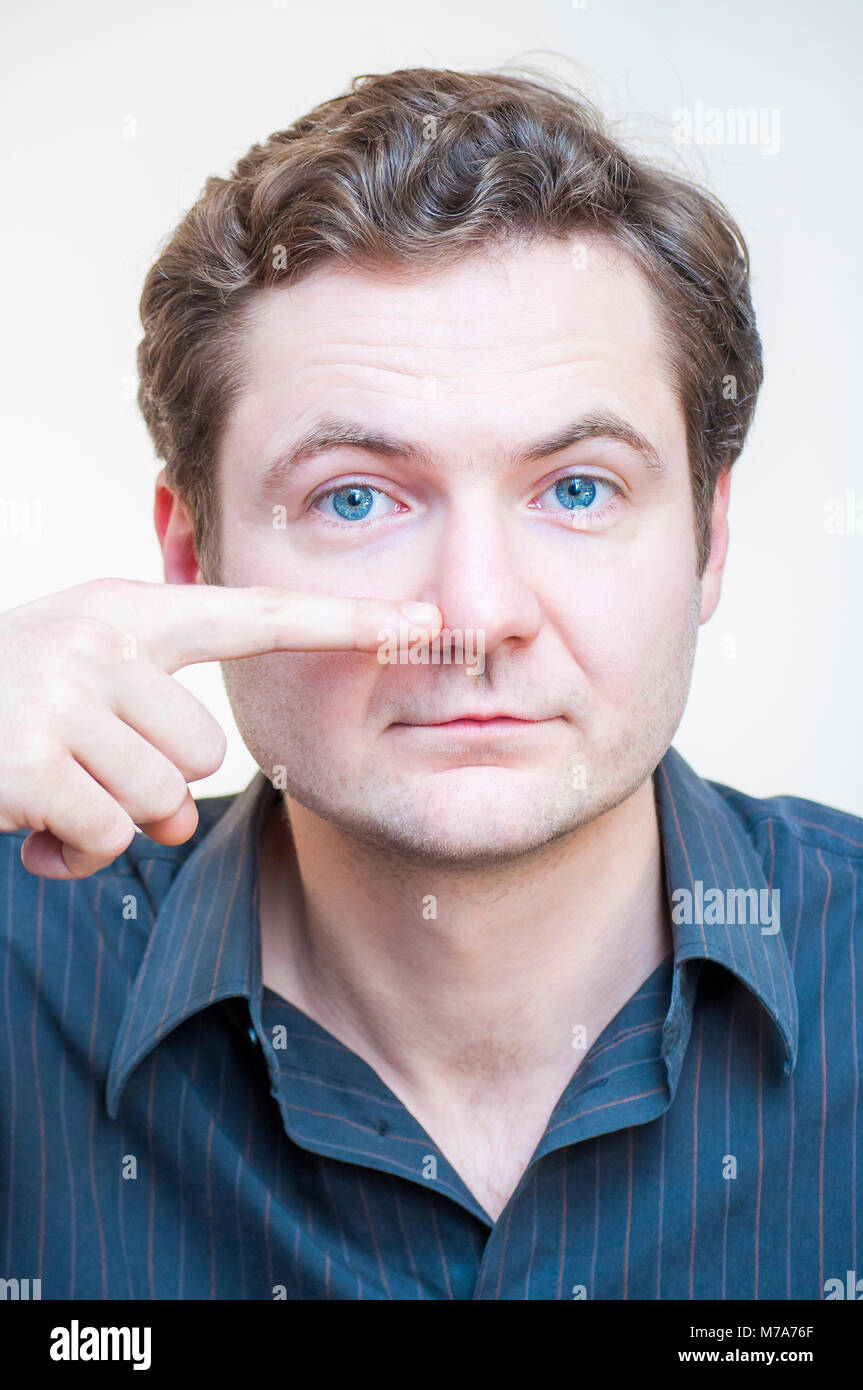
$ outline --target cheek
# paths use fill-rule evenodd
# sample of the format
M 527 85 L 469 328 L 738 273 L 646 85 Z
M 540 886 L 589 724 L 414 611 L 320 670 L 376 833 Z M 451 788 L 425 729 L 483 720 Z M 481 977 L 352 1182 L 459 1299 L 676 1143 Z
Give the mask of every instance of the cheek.
M 698 598 L 693 557 L 683 545 L 676 550 L 669 544 L 664 554 L 657 552 L 648 559 L 617 554 L 591 567 L 589 571 L 568 585 L 568 597 L 555 603 L 558 626 L 570 654 L 586 682 L 603 702 L 623 707 L 649 698 L 648 683 L 655 690 L 689 669 L 697 625 L 694 607 Z
M 295 750 L 304 749 L 316 757 L 324 740 L 342 740 L 356 737 L 381 668 L 368 654 L 300 652 L 278 652 L 223 664 L 224 679 L 239 730 L 247 740 L 254 738 L 255 747 L 283 745 L 287 739 Z

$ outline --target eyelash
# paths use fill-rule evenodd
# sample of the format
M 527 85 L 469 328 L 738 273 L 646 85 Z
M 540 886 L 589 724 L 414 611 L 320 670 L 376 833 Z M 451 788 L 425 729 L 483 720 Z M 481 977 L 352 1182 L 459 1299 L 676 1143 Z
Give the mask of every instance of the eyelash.
M 575 478 L 602 484 L 612 489 L 614 496 L 597 508 L 571 509 L 569 516 L 581 514 L 590 526 L 603 517 L 608 508 L 614 505 L 623 495 L 623 490 L 609 479 L 586 472 L 575 471 L 571 473 L 565 473 L 554 479 L 537 496 L 542 496 L 560 483 Z M 319 493 L 311 500 L 308 510 L 313 511 L 318 503 L 335 494 L 357 486 L 364 488 L 378 495 L 390 497 L 384 490 L 359 478 L 352 478 L 344 482 L 334 485 Z M 342 530 L 358 530 L 375 524 L 384 518 L 374 518 L 370 520 L 348 521 L 337 521 L 331 517 L 322 517 L 325 522 Z M 563 509 L 560 514 L 564 516 L 567 512 Z

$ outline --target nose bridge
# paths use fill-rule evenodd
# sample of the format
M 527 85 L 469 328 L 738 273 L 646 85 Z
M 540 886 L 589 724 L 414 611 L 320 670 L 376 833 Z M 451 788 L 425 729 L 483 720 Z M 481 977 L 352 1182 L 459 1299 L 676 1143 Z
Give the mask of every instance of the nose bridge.
M 518 535 L 518 521 L 507 511 L 491 478 L 451 495 L 445 508 L 441 532 L 429 562 L 428 585 L 429 597 L 439 604 L 449 628 L 484 630 L 487 648 L 509 637 L 525 639 L 535 634 L 539 619 L 539 601 L 528 576 L 522 550 L 525 538 Z

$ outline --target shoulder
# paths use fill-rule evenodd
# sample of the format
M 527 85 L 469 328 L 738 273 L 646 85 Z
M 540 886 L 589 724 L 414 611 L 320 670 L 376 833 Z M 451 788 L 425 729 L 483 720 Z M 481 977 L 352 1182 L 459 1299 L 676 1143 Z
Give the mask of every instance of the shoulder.
M 863 817 L 813 800 L 786 794 L 765 798 L 756 798 L 719 782 L 712 781 L 708 784 L 721 796 L 726 806 L 752 840 L 761 843 L 772 833 L 786 841 L 795 841 L 807 855 L 818 852 L 859 860 L 863 859 Z
M 782 914 L 793 956 L 804 971 L 823 953 L 827 939 L 843 950 L 848 947 L 859 956 L 858 970 L 863 969 L 860 937 L 863 930 L 863 817 L 805 798 L 790 795 L 756 798 L 719 783 L 710 783 L 744 834 L 778 902 L 781 896 Z

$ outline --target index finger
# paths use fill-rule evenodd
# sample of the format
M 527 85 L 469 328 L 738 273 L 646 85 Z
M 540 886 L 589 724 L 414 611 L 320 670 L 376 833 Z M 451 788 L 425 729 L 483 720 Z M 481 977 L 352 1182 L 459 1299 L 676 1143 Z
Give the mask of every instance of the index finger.
M 216 585 L 161 585 L 166 601 L 158 622 L 148 624 L 149 630 L 141 634 L 148 655 L 169 673 L 195 662 L 241 658 L 282 650 L 337 650 L 377 652 L 387 634 L 406 635 L 413 641 L 431 641 L 440 630 L 443 618 L 434 604 L 310 593 L 265 586 L 227 587 Z

